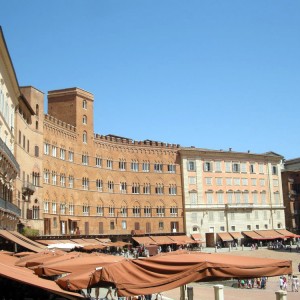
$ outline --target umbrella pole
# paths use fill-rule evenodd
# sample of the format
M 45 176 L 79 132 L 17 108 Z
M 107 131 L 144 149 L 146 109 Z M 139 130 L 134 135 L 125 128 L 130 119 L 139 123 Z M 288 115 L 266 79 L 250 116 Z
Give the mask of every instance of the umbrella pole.
M 180 300 L 188 300 L 187 293 L 187 286 L 185 285 L 181 286 L 180 287 Z

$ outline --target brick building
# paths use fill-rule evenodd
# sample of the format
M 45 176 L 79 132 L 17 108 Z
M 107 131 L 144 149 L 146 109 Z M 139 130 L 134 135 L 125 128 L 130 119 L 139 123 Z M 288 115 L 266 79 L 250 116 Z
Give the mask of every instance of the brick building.
M 282 172 L 283 199 L 285 207 L 285 215 L 286 225 L 287 229 L 293 232 L 293 233 L 300 234 L 300 158 L 295 158 L 297 159 L 286 160 L 284 164 L 284 168 Z
M 94 99 L 92 94 L 78 88 L 62 89 L 48 92 L 48 114 L 44 116 L 43 129 L 44 148 L 43 153 L 43 199 L 39 199 L 43 204 L 44 234 L 51 235 L 72 234 L 78 226 L 82 235 L 130 235 L 134 231 L 145 234 L 166 234 L 184 232 L 180 164 L 178 153 L 178 145 L 168 144 L 146 140 L 137 142 L 130 139 L 111 135 L 102 136 L 94 133 L 93 120 L 94 115 L 93 106 Z

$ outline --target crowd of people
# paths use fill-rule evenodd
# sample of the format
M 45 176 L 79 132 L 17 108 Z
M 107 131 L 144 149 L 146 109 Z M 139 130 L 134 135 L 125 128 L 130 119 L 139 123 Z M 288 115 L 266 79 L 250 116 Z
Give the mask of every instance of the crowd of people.
M 250 289 L 254 288 L 265 289 L 266 287 L 267 279 L 268 278 L 264 276 L 262 277 L 255 278 L 243 279 L 238 279 L 238 288 L 245 288 Z

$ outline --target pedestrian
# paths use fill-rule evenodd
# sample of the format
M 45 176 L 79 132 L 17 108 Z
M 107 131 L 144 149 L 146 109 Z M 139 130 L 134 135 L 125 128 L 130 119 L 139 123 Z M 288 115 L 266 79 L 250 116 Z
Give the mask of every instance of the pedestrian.
M 263 276 L 261 279 L 261 289 L 266 289 L 266 277 Z
M 283 278 L 284 277 L 280 276 L 279 281 L 279 286 L 282 291 L 283 288 Z
M 298 265 L 298 270 L 300 273 L 300 262 Z
M 95 300 L 99 300 L 100 288 L 101 287 L 95 287 Z
M 105 297 L 105 299 L 108 299 L 109 294 L 112 300 L 113 298 L 114 300 L 112 293 L 112 289 L 111 285 L 108 289 L 107 293 Z
M 287 280 L 285 276 L 283 276 L 283 288 L 282 289 L 286 291 L 287 291 Z

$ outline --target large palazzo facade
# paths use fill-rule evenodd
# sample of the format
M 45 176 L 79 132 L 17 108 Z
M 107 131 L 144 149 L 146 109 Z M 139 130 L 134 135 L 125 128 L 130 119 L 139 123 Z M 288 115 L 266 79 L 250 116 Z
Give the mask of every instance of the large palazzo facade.
M 200 234 L 207 245 L 215 245 L 218 240 L 222 241 L 241 240 L 249 232 L 255 231 L 281 229 L 285 228 L 285 223 L 281 176 L 282 162 L 283 157 L 273 152 L 262 154 L 243 153 L 231 151 L 201 149 L 195 148 L 181 148 L 180 153 L 182 170 L 186 224 L 187 234 L 194 235 Z
M 81 234 L 88 235 L 107 235 L 156 234 L 184 233 L 180 159 L 178 155 L 178 145 L 168 144 L 146 140 L 138 142 L 130 139 L 111 135 L 102 136 L 94 133 L 93 107 L 94 101 L 92 94 L 79 88 L 62 89 L 48 92 L 48 114 L 44 116 L 43 129 L 44 146 L 43 151 L 43 208 L 44 234 L 49 235 L 73 234 L 78 226 Z

